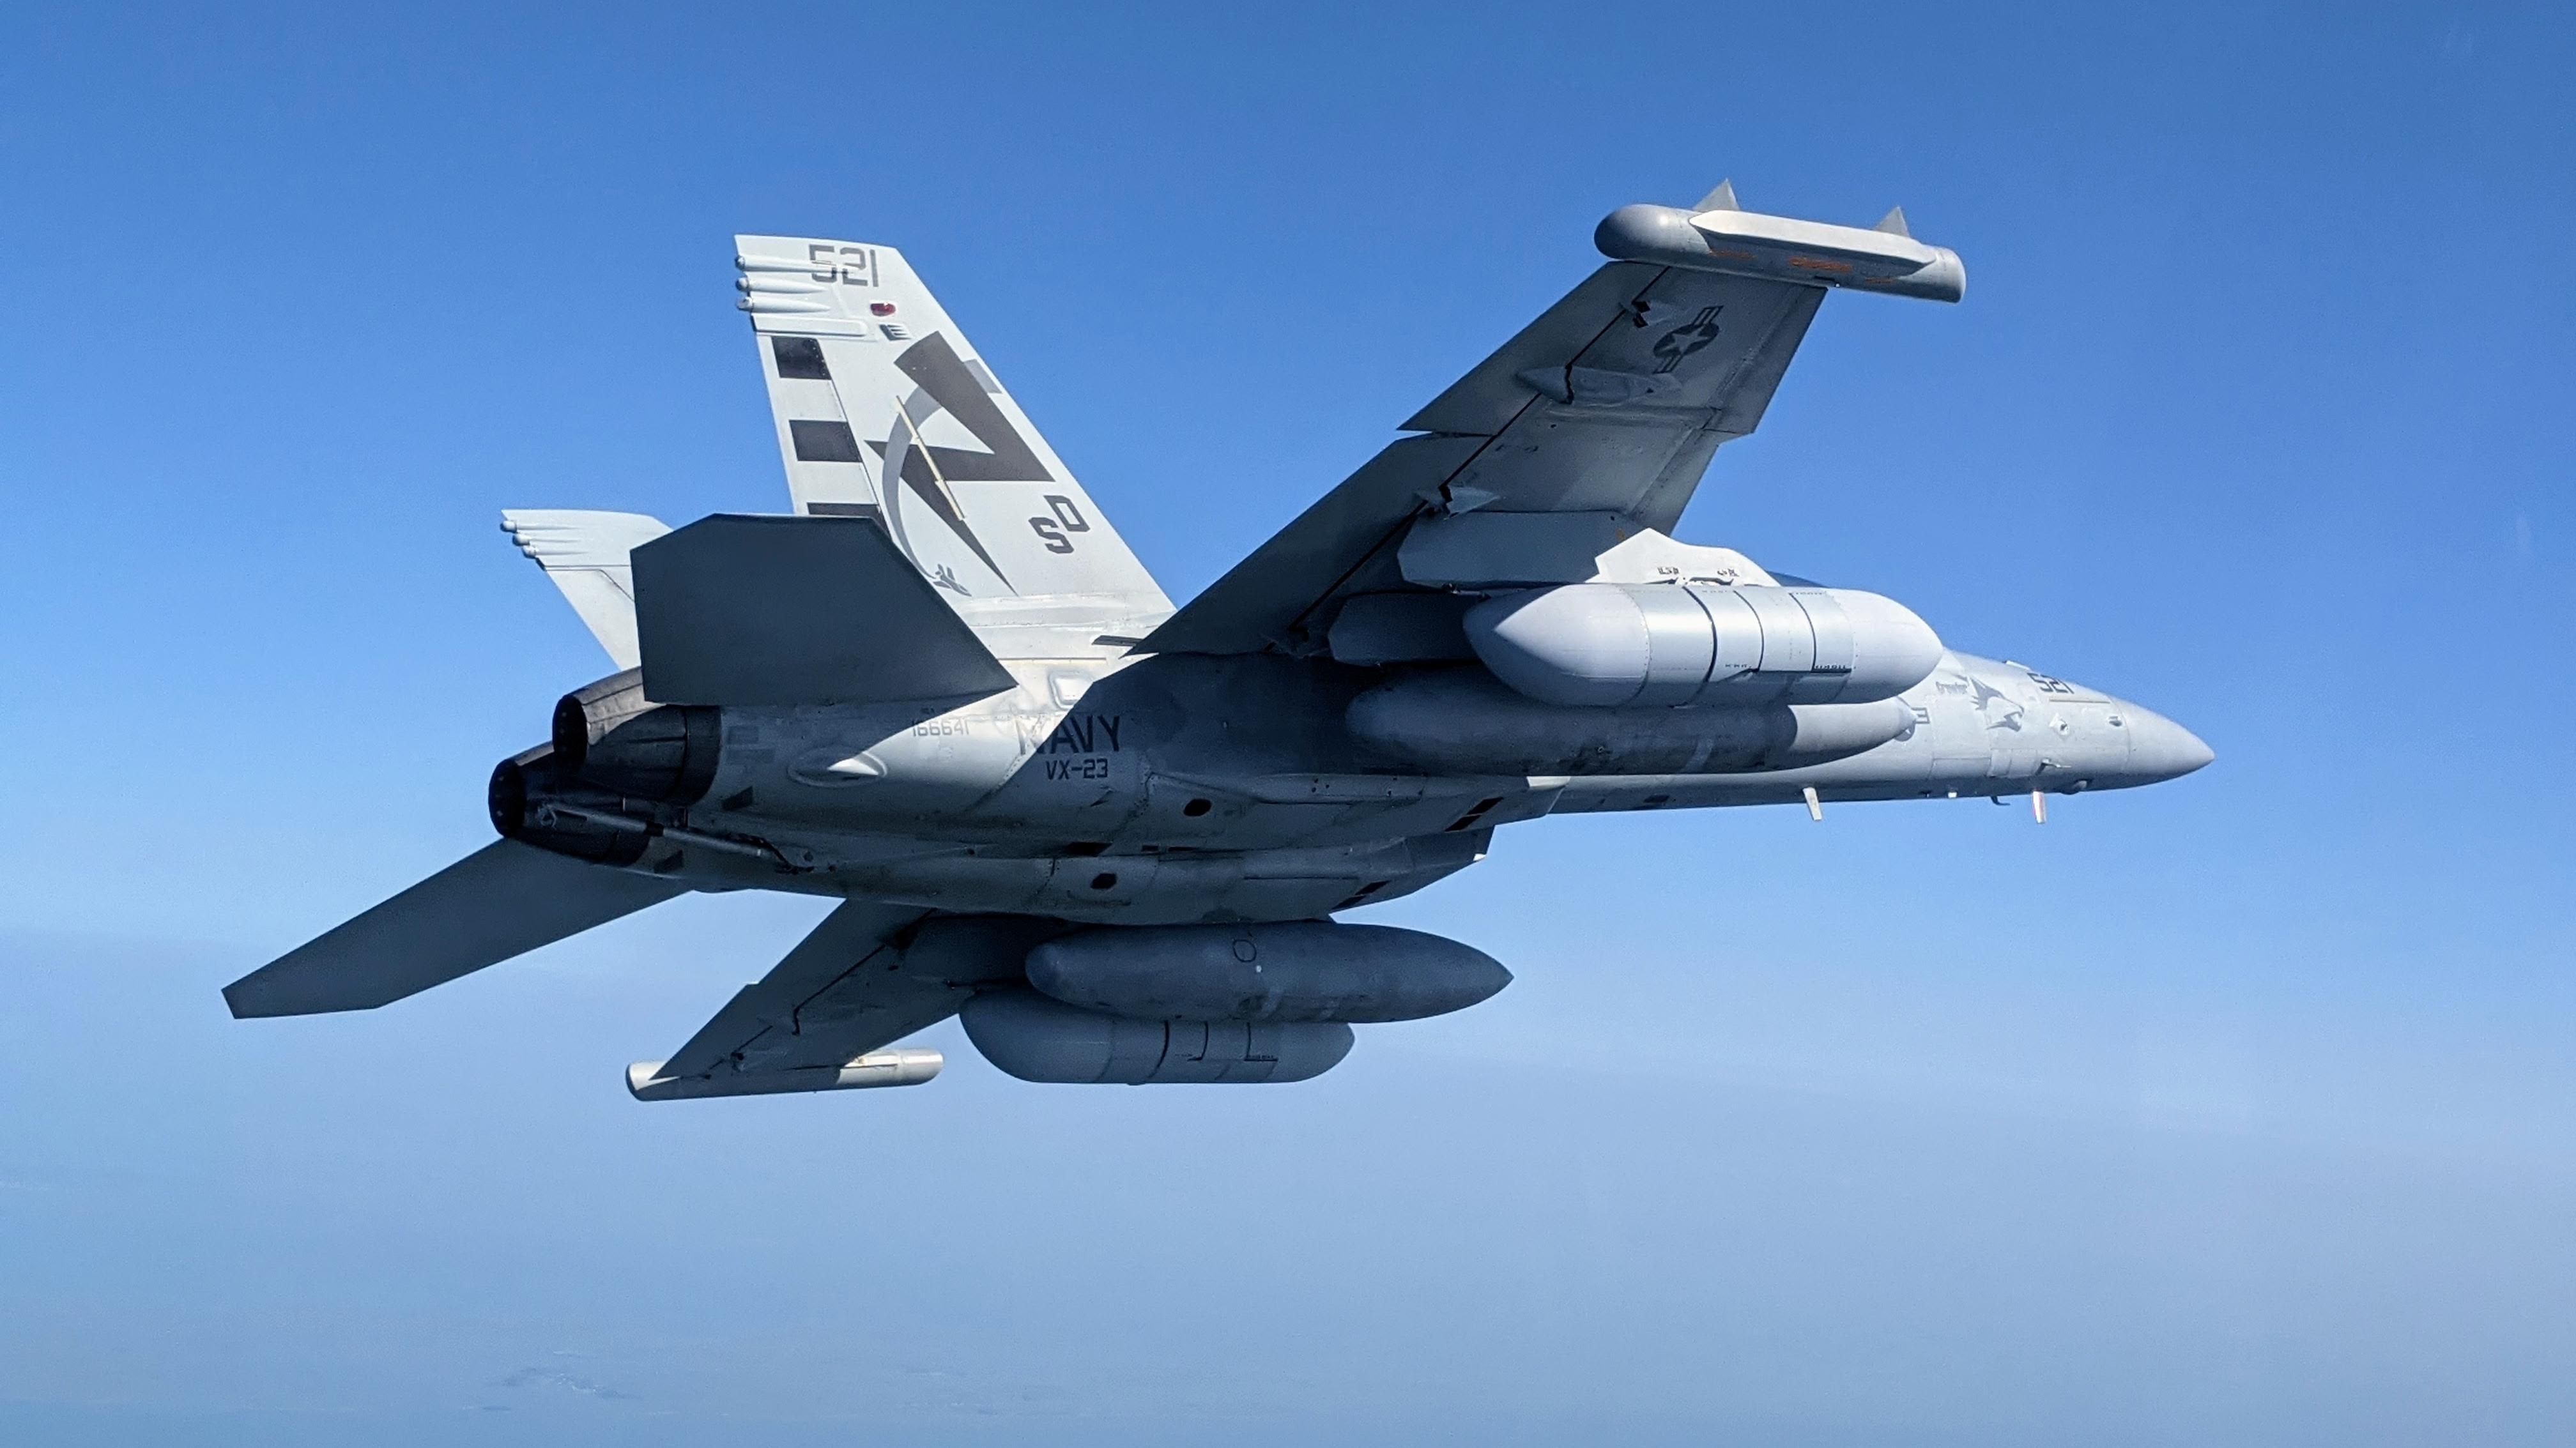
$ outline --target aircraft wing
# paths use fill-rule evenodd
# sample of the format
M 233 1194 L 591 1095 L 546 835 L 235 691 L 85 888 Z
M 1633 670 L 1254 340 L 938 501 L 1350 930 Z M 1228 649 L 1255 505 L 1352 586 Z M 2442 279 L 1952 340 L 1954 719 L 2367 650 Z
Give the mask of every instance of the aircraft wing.
M 1896 213 L 1874 233 L 1743 213 L 1724 185 L 1693 212 L 1630 207 L 1605 222 L 1596 240 L 1615 257 L 1402 425 L 1407 432 L 1166 622 L 1139 647 L 1150 652 L 1318 654 L 1343 599 L 1410 588 L 1395 555 L 1416 521 L 1432 517 L 1555 514 L 1588 533 L 1671 530 L 1719 446 L 1755 430 L 1829 287 L 1846 284 L 1956 300 L 1917 279 L 1957 269 L 1955 256 L 1911 241 Z M 1656 233 L 1645 246 L 1614 227 L 1633 212 L 1680 240 Z
M 666 1061 L 630 1067 L 629 1088 L 639 1099 L 662 1100 L 906 1084 L 928 1079 L 940 1066 L 937 1052 L 870 1053 L 955 1014 L 980 985 L 1013 979 L 1031 943 L 1062 928 L 1059 922 L 1017 917 L 954 917 L 916 907 L 853 899 L 838 907 L 761 980 L 742 989 Z

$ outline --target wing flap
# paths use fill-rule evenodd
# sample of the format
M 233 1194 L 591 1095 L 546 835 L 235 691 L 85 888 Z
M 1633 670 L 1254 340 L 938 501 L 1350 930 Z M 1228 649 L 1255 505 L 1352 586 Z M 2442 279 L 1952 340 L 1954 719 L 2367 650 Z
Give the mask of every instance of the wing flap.
M 235 1018 L 315 1014 L 377 1008 L 685 893 L 686 886 L 560 856 L 512 841 L 499 840 L 224 988 L 225 998 Z
M 1402 431 L 1491 435 L 1499 432 L 1532 401 L 1533 390 L 1520 374 L 1546 365 L 1565 366 L 1618 320 L 1664 269 L 1634 262 L 1613 262 L 1603 266 L 1401 425 Z

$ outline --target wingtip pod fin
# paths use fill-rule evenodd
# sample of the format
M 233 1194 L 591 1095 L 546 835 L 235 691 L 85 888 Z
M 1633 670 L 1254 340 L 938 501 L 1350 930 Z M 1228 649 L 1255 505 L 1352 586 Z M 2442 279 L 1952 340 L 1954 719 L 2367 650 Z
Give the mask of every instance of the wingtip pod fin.
M 1900 205 L 1892 208 L 1872 229 L 1882 233 L 1911 238 L 1912 234 L 1908 225 L 1902 206 Z
M 1723 180 L 1692 208 L 1696 212 L 1705 212 L 1715 210 L 1742 210 L 1730 178 Z
M 1873 230 L 1779 217 L 1728 207 L 1704 207 L 1696 212 L 1642 203 L 1616 209 L 1596 227 L 1596 247 L 1613 259 L 1824 287 L 1840 287 L 1954 303 L 1965 297 L 1965 266 L 1954 251 L 1916 241 L 1905 227 L 1900 208 Z

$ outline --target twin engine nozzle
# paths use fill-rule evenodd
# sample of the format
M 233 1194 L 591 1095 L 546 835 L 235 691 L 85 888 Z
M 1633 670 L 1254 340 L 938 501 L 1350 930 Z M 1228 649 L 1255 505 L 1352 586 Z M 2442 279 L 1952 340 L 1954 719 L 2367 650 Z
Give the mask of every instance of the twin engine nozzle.
M 501 835 L 599 863 L 626 865 L 640 858 L 650 841 L 649 825 L 634 817 L 630 805 L 683 807 L 704 798 L 715 777 L 721 746 L 721 710 L 713 706 L 655 705 L 644 698 L 640 670 L 627 670 L 565 695 L 552 712 L 550 742 L 501 762 L 491 778 L 487 798 L 493 824 Z
M 645 698 L 640 670 L 629 670 L 594 682 L 559 699 L 551 718 L 551 745 L 559 767 L 595 787 L 621 796 L 684 806 L 703 798 L 714 779 L 721 748 L 721 709 L 713 705 L 658 705 Z

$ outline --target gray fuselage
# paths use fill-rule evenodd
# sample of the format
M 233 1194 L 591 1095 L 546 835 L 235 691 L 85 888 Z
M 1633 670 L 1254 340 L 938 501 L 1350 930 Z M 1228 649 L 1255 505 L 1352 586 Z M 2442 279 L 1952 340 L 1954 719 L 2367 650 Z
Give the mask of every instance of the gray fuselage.
M 711 775 L 691 802 L 654 804 L 540 779 L 499 823 L 517 838 L 709 889 L 766 888 L 897 901 L 959 912 L 1027 913 L 1122 925 L 1307 919 L 1414 891 L 1484 857 L 1494 828 L 1555 813 L 1800 803 L 1811 789 L 1819 801 L 1958 798 L 2116 789 L 2166 780 L 2206 764 L 2211 752 L 2185 729 L 2145 709 L 2030 668 L 1947 652 L 1928 676 L 1894 701 L 1829 709 L 1899 708 L 1901 735 L 1840 758 L 1755 770 L 1634 773 L 1596 751 L 1558 773 L 1424 771 L 1372 749 L 1347 723 L 1353 701 L 1389 682 L 1387 672 L 1276 656 L 1112 655 L 1008 662 L 1015 688 L 965 703 L 722 709 Z M 598 853 L 604 827 L 620 856 Z M 1611 711 L 1566 710 L 1586 722 Z

